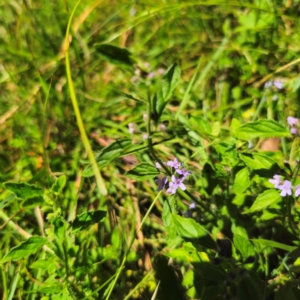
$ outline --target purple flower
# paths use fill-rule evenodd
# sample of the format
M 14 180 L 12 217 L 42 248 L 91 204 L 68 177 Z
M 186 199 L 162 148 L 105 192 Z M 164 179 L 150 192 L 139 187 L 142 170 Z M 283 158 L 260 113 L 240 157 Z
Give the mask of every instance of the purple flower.
M 128 124 L 129 132 L 130 134 L 134 134 L 135 130 L 135 124 L 134 123 L 130 123 Z
M 170 183 L 169 181 L 169 187 L 167 191 L 168 193 L 175 194 L 178 188 L 180 188 L 182 190 L 186 190 L 186 188 L 184 184 L 183 183 L 184 178 L 178 178 L 173 175 L 172 174 L 171 181 Z
M 191 210 L 196 208 L 196 204 L 197 203 L 193 202 L 189 205 L 189 209 Z
M 181 165 L 178 161 L 177 157 L 176 159 L 175 157 L 173 161 L 169 161 L 168 160 L 167 165 L 173 167 L 174 169 L 178 169 Z
M 291 116 L 290 115 L 287 119 L 287 121 L 289 125 L 289 126 L 294 127 L 292 126 L 297 126 L 299 122 L 299 121 L 298 119 Z
M 290 131 L 290 133 L 294 135 L 298 135 L 299 132 L 298 129 L 294 128 L 291 128 Z
M 161 178 L 163 179 L 159 179 L 159 178 L 154 181 L 158 184 L 157 192 L 158 191 L 160 191 L 164 189 L 166 184 L 168 180 L 168 178 L 166 177 Z
M 178 174 L 183 175 L 183 178 L 186 179 L 188 175 L 190 175 L 193 173 L 189 171 L 188 171 L 183 167 L 180 169 L 176 169 L 176 171 Z
M 295 197 L 296 197 L 300 196 L 300 184 L 298 184 L 295 188 Z
M 269 88 L 273 86 L 274 86 L 279 89 L 282 89 L 283 88 L 283 84 L 282 82 L 278 80 L 273 80 L 275 81 L 267 81 L 264 86 L 265 88 Z
M 284 197 L 287 195 L 292 195 L 292 185 L 290 181 L 286 180 L 285 180 L 283 184 L 284 185 L 279 185 L 277 188 L 281 190 L 281 191 L 280 195 Z
M 272 177 L 275 179 L 269 179 L 268 181 L 273 184 L 275 188 L 278 188 L 281 182 L 280 176 L 276 174 Z
M 283 88 L 283 83 L 282 82 L 278 80 L 274 80 L 273 83 L 273 84 L 276 88 L 281 89 Z

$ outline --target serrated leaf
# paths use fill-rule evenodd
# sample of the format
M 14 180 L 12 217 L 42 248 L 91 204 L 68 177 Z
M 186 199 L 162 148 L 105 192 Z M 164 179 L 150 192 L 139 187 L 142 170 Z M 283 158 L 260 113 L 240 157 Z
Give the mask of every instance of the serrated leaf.
M 163 77 L 163 81 L 160 94 L 164 101 L 168 101 L 171 97 L 174 90 L 178 84 L 180 79 L 181 71 L 177 63 L 174 63 L 168 70 Z
M 116 46 L 108 44 L 96 44 L 95 47 L 97 52 L 102 58 L 111 63 L 115 65 L 121 65 L 133 68 L 133 59 L 131 58 L 131 54 L 128 50 L 124 48 L 120 48 Z
M 25 200 L 31 198 L 36 197 L 43 196 L 44 192 L 43 189 L 40 188 L 34 185 L 32 185 L 25 183 L 6 182 L 4 185 L 5 189 L 6 189 L 14 193 L 17 197 Z
M 271 190 L 267 190 L 258 196 L 255 200 L 251 207 L 246 211 L 243 213 L 250 213 L 262 210 L 271 205 L 281 200 L 281 197 L 277 190 L 271 189 L 269 189 Z
M 170 99 L 174 90 L 179 82 L 180 78 L 181 71 L 179 67 L 175 62 L 168 70 L 163 77 L 163 81 L 160 89 L 158 93 L 154 95 L 153 100 L 152 98 L 153 105 L 153 109 L 155 113 L 155 119 L 156 123 L 158 122 L 167 103 Z
M 12 260 L 18 260 L 26 257 L 38 251 L 47 241 L 47 239 L 42 237 L 36 236 L 32 236 L 17 246 L 12 248 L 0 261 L 0 263 L 3 263 Z
M 148 180 L 153 178 L 159 175 L 160 172 L 159 172 L 157 168 L 150 164 L 146 163 L 141 163 L 143 164 L 138 165 L 131 170 L 125 173 L 125 177 L 126 176 L 129 178 L 134 179 L 140 181 Z
M 104 167 L 108 165 L 114 160 L 121 156 L 127 149 L 129 149 L 133 142 L 129 139 L 121 139 L 114 142 L 108 146 L 102 149 L 96 157 L 97 164 L 100 170 Z M 83 170 L 82 175 L 84 177 L 89 177 L 94 175 L 94 173 L 93 169 L 91 165 L 89 165 Z
M 72 223 L 72 229 L 73 227 L 72 233 L 74 233 L 82 230 L 92 225 L 100 222 L 106 215 L 106 211 L 102 210 L 97 210 L 99 211 L 89 211 L 85 213 L 79 214 L 81 215 L 76 216 L 75 220 Z
M 22 207 L 27 208 L 31 207 L 35 207 L 41 205 L 45 202 L 43 197 L 35 197 L 27 199 L 22 202 Z
M 51 188 L 51 191 L 56 194 L 60 194 L 62 191 L 66 183 L 66 177 L 67 176 L 63 175 L 59 177 L 53 184 Z
M 246 153 L 240 153 L 239 157 L 240 155 L 241 160 L 243 160 L 246 165 L 253 170 L 270 169 L 276 164 L 276 162 L 268 156 L 262 153 L 254 153 L 250 154 Z
M 264 138 L 275 137 L 282 137 L 289 136 L 290 132 L 283 126 L 276 122 L 272 120 L 260 120 L 258 121 L 249 123 L 241 125 L 240 127 L 235 128 L 233 127 L 231 131 L 235 138 L 243 140 L 247 140 L 247 141 L 255 138 L 266 137 Z
M 252 242 L 258 243 L 264 246 L 273 247 L 271 248 L 276 248 L 291 252 L 292 251 L 296 250 L 298 248 L 295 246 L 291 246 L 280 243 L 274 241 L 263 239 L 251 239 Z
M 243 193 L 250 185 L 249 173 L 248 168 L 243 168 L 236 174 L 233 187 L 234 191 L 236 194 Z

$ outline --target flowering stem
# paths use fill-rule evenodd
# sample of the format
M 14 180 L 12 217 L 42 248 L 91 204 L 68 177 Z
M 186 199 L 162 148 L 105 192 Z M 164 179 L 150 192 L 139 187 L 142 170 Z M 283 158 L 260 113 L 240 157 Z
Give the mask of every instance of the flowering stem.
M 148 104 L 148 117 L 147 124 L 148 142 L 148 147 L 149 151 L 153 157 L 160 165 L 170 177 L 172 175 L 171 173 L 165 165 L 161 161 L 156 155 L 153 148 L 152 140 L 151 123 L 151 100 L 149 97 Z

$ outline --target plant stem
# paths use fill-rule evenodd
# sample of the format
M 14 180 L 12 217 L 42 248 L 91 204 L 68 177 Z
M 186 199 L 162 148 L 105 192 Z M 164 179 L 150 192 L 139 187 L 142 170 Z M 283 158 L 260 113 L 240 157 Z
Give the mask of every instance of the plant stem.
M 134 236 L 132 238 L 130 244 L 125 253 L 121 264 L 116 274 L 114 281 L 111 286 L 107 296 L 105 299 L 107 300 L 109 299 L 115 285 L 124 267 L 127 257 L 132 246 L 135 240 L 138 233 L 141 229 L 145 221 L 146 220 L 155 204 L 161 193 L 161 191 L 160 191 L 155 198 L 152 203 L 142 221 L 140 225 L 136 231 Z

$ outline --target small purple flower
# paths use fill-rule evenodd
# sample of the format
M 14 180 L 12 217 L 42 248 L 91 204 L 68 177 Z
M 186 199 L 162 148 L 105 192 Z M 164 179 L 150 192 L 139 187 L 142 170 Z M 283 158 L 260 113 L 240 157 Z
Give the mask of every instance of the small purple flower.
M 280 176 L 276 174 L 272 177 L 275 179 L 269 179 L 268 181 L 273 184 L 275 188 L 278 188 L 281 182 Z
M 178 188 L 180 188 L 182 190 L 186 190 L 186 188 L 184 184 L 183 185 L 183 180 L 185 179 L 181 178 L 178 178 L 173 175 L 172 174 L 171 181 L 170 183 L 169 181 L 169 187 L 167 191 L 168 193 L 175 194 Z
M 149 137 L 148 133 L 143 133 L 142 136 L 143 139 L 145 140 L 149 138 Z
M 180 169 L 176 169 L 176 171 L 178 174 L 183 175 L 183 178 L 186 179 L 188 175 L 190 175 L 193 173 L 189 171 L 188 171 L 183 167 Z
M 196 204 L 197 203 L 193 202 L 189 205 L 189 209 L 191 210 L 196 208 Z
M 284 87 L 282 82 L 278 80 L 273 80 L 275 81 L 267 81 L 264 86 L 265 88 L 269 88 L 273 86 L 274 86 L 278 89 L 282 89 Z
M 289 126 L 294 127 L 292 126 L 297 126 L 299 122 L 299 121 L 298 119 L 291 116 L 290 115 L 287 119 L 287 121 L 289 125 Z
M 280 195 L 284 197 L 287 195 L 292 195 L 292 185 L 290 181 L 286 180 L 285 180 L 283 184 L 284 185 L 279 185 L 277 188 L 281 190 L 281 191 Z
M 278 80 L 274 80 L 273 83 L 273 84 L 276 88 L 281 89 L 283 88 L 283 83 L 282 82 Z
M 300 184 L 298 184 L 295 188 L 295 197 L 296 197 L 300 196 Z
M 290 131 L 290 133 L 294 135 L 298 135 L 299 132 L 297 128 L 291 128 Z
M 134 134 L 135 132 L 135 124 L 134 123 L 130 123 L 128 124 L 129 132 L 130 134 Z
M 157 169 L 161 169 L 163 167 L 159 164 L 161 163 L 156 162 L 155 165 Z
M 160 191 L 164 189 L 166 184 L 168 180 L 168 178 L 166 177 L 164 177 L 160 179 L 159 178 L 155 180 L 156 184 L 158 184 L 157 192 L 158 191 Z
M 168 161 L 167 164 L 169 166 L 175 168 L 173 169 L 178 169 L 181 165 L 178 161 L 177 157 L 176 159 L 175 157 L 173 161 Z

